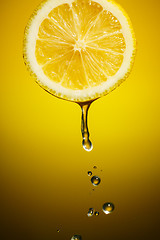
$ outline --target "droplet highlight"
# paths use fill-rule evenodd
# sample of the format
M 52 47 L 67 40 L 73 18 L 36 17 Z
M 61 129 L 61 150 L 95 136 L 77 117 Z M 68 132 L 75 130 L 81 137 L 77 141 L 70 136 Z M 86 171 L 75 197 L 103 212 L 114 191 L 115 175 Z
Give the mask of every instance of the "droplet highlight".
M 95 186 L 99 185 L 101 181 L 101 179 L 97 176 L 93 176 L 91 179 L 92 184 Z
M 82 240 L 82 237 L 79 235 L 75 235 L 70 239 L 73 240 Z
M 90 208 L 87 214 L 88 217 L 92 217 L 94 213 L 94 209 L 92 208 Z
M 108 202 L 104 204 L 102 208 L 102 209 L 105 214 L 109 214 L 113 212 L 114 208 L 115 208 L 113 203 Z
M 92 172 L 90 171 L 88 171 L 88 176 L 92 176 Z

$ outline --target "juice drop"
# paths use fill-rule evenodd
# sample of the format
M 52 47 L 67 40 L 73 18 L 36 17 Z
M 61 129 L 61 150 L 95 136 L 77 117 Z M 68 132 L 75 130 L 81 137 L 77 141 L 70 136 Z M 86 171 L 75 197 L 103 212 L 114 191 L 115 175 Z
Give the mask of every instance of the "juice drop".
M 102 208 L 103 212 L 106 214 L 111 214 L 109 213 L 113 212 L 114 208 L 114 204 L 109 202 L 108 202 L 104 204 Z
M 96 216 L 99 216 L 99 212 L 97 210 L 95 213 Z
M 93 146 L 89 138 L 89 133 L 87 121 L 88 115 L 88 110 L 92 102 L 87 102 L 83 103 L 79 103 L 80 107 L 81 107 L 82 113 L 81 125 L 82 139 L 83 137 L 82 143 L 84 150 L 89 151 L 91 151 L 93 148 Z
M 87 214 L 88 217 L 92 217 L 94 213 L 94 209 L 92 208 L 90 208 Z
M 92 176 L 92 172 L 90 171 L 88 171 L 88 176 Z
M 82 240 L 82 237 L 79 235 L 75 235 L 70 239 L 73 240 Z
M 93 176 L 91 179 L 92 184 L 95 186 L 99 185 L 101 181 L 101 179 L 97 176 Z

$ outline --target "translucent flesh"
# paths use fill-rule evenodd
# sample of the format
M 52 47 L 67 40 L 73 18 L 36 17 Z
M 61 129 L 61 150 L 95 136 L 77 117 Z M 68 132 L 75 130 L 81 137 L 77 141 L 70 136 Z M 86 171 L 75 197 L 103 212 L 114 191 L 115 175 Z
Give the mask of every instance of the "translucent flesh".
M 36 58 L 38 63 L 42 68 L 46 76 L 50 79 L 60 84 L 64 87 L 76 90 L 80 90 L 98 85 L 105 81 L 110 77 L 116 74 L 122 64 L 126 47 L 124 38 L 121 30 L 121 26 L 118 20 L 108 11 L 103 9 L 101 5 L 92 1 L 84 0 L 75 0 L 70 7 L 68 4 L 63 4 L 55 8 L 51 11 L 46 19 L 42 22 L 40 26 L 36 44 Z

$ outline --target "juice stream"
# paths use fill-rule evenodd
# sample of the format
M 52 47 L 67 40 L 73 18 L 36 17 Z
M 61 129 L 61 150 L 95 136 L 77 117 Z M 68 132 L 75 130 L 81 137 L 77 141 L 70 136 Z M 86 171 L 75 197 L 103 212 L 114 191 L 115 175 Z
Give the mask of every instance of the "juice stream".
M 88 102 L 82 103 L 78 103 L 80 106 L 82 111 L 81 126 L 82 138 L 83 138 L 82 142 L 83 148 L 87 151 L 91 151 L 93 148 L 93 146 L 89 138 L 89 133 L 87 121 L 88 115 L 88 111 L 90 106 L 92 102 L 92 101 Z

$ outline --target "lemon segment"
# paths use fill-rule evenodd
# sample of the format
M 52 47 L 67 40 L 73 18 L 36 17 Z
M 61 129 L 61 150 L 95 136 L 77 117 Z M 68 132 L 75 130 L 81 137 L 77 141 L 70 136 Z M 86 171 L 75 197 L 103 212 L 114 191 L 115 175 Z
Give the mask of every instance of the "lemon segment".
M 62 98 L 73 101 L 87 101 L 105 95 L 117 86 L 128 76 L 134 61 L 135 51 L 135 38 L 131 24 L 125 12 L 117 5 L 111 1 L 105 0 L 97 0 L 93 1 L 87 0 L 47 0 L 37 10 L 27 26 L 25 36 L 25 59 L 31 71 L 36 77 L 38 83 L 50 93 Z

